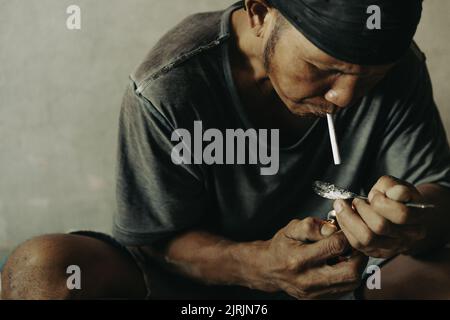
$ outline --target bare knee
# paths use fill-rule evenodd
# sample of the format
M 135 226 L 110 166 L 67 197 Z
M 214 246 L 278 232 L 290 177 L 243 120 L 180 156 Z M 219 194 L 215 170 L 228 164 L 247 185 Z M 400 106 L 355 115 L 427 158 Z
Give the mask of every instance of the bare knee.
M 6 262 L 2 275 L 2 298 L 7 299 L 61 299 L 68 298 L 71 293 L 66 284 L 67 275 L 66 269 L 70 259 L 66 254 L 67 250 L 69 235 L 45 235 L 26 241 L 15 249 Z
M 79 293 L 74 290 L 70 290 L 67 285 L 67 268 L 71 265 L 80 263 L 81 251 L 80 245 L 77 242 L 77 236 L 62 234 L 40 236 L 29 240 L 18 246 L 9 257 L 2 273 L 2 299 L 67 299 L 75 296 Z
M 100 240 L 80 235 L 56 234 L 41 236 L 27 241 L 19 246 L 10 256 L 2 273 L 2 299 L 71 299 L 114 298 L 142 298 L 146 292 L 141 273 L 132 259 L 122 251 Z M 72 273 L 68 274 L 70 266 L 77 266 L 81 274 L 81 288 L 69 286 Z

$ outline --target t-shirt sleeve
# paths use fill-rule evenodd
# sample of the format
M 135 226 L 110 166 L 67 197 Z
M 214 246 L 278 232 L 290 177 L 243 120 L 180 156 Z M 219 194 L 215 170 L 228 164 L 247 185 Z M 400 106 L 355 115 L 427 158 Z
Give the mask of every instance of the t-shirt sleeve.
M 403 98 L 398 98 L 394 104 L 386 107 L 387 120 L 380 143 L 381 143 L 375 164 L 377 176 L 390 175 L 417 185 L 428 183 L 435 183 L 450 188 L 450 150 L 445 130 L 433 97 L 431 81 L 425 62 L 422 62 L 414 79 Z
M 117 209 L 114 220 L 113 235 L 118 241 L 126 245 L 147 245 L 175 234 L 185 229 L 194 227 L 201 223 L 202 218 L 205 213 L 206 195 L 202 170 L 192 165 L 175 165 L 171 159 L 171 154 L 174 144 L 170 138 L 174 129 L 167 119 L 144 97 L 134 92 L 134 83 L 131 83 L 125 94 L 120 112 L 116 191 Z

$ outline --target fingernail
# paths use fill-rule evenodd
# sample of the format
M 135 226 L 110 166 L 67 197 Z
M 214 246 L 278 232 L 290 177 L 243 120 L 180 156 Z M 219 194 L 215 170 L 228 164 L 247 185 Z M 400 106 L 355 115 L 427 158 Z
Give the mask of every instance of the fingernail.
M 321 229 L 321 233 L 324 237 L 328 237 L 330 236 L 337 231 L 336 227 L 328 223 L 324 223 Z
M 333 206 L 335 211 L 337 212 L 335 213 L 340 213 L 343 209 L 343 205 L 341 200 L 337 200 L 335 201 Z
M 329 90 L 326 95 L 326 98 L 331 99 L 333 99 L 337 97 L 337 92 L 334 90 Z
M 410 194 L 410 190 L 407 186 L 401 185 L 395 185 L 387 190 L 386 192 L 386 196 L 391 199 L 395 201 L 403 202 L 407 202 L 411 200 Z

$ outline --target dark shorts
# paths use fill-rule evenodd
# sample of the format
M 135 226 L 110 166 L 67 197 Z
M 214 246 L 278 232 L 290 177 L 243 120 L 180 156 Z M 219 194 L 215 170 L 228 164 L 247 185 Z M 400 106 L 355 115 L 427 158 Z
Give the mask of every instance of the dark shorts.
M 136 264 L 142 273 L 147 291 L 146 299 L 188 299 L 219 300 L 235 299 L 282 300 L 291 299 L 288 295 L 281 293 L 272 294 L 237 286 L 210 286 L 196 282 L 190 279 L 168 271 L 160 266 L 159 262 L 149 259 L 139 248 L 127 247 L 123 245 L 111 236 L 103 233 L 92 231 L 74 231 L 69 234 L 87 236 L 105 242 L 125 253 L 134 260 Z

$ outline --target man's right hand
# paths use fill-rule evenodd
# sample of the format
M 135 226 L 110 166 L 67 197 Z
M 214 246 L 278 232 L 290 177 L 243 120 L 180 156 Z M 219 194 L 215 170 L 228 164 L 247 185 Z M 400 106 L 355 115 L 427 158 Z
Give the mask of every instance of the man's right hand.
M 362 273 L 367 263 L 367 258 L 357 252 L 350 258 L 332 265 L 327 264 L 328 260 L 344 255 L 349 248 L 349 244 L 342 231 L 337 231 L 335 226 L 322 220 L 314 218 L 307 218 L 303 220 L 293 220 L 270 240 L 266 242 L 258 261 L 253 279 L 259 289 L 267 291 L 283 291 L 298 299 L 310 299 L 335 297 L 352 291 L 359 287 Z

